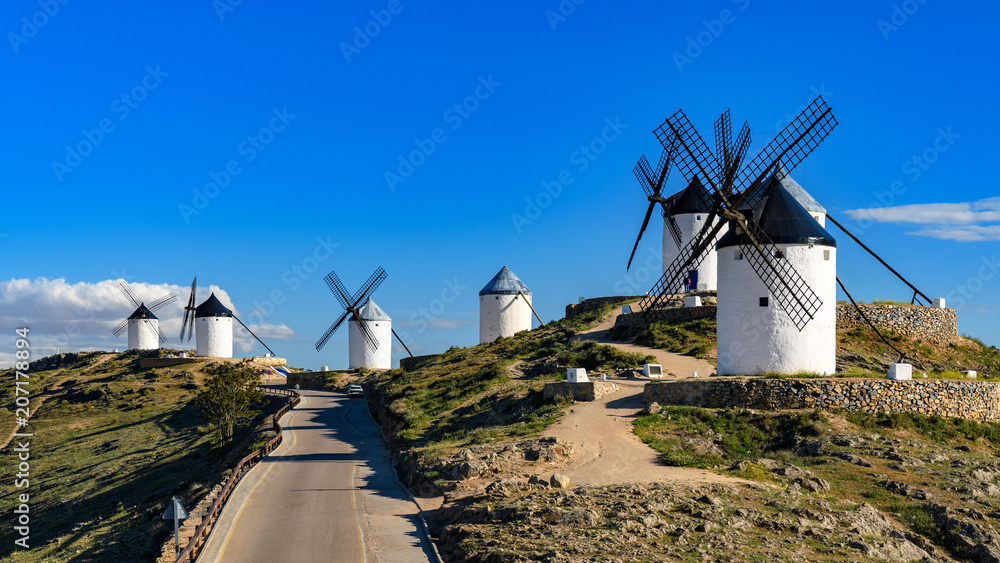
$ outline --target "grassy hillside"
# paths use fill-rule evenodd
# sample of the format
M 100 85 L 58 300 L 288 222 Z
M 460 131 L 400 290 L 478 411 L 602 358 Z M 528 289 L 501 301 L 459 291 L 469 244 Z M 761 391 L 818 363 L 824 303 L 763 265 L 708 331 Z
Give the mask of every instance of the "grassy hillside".
M 119 354 L 63 354 L 60 367 L 31 373 L 33 411 L 27 432 L 35 433 L 31 441 L 30 514 L 31 520 L 30 551 L 12 552 L 14 536 L 10 525 L 0 529 L 0 556 L 11 561 L 150 561 L 159 555 L 160 544 L 168 535 L 168 524 L 159 518 L 172 495 L 178 495 L 188 509 L 222 479 L 227 466 L 256 440 L 244 431 L 242 443 L 224 450 L 213 450 L 209 444 L 209 427 L 190 400 L 204 377 L 197 364 L 160 369 L 139 370 L 137 352 Z M 4 440 L 14 428 L 13 374 L 5 371 L 0 379 L 3 401 Z M 12 478 L 0 482 L 0 512 L 11 515 L 18 493 Z M 14 476 L 17 461 L 9 446 L 3 453 L 2 474 Z
M 403 442 L 407 448 L 458 447 L 537 433 L 558 419 L 561 406 L 543 402 L 541 392 L 545 381 L 565 379 L 564 367 L 586 367 L 589 371 L 631 368 L 651 360 L 648 356 L 624 353 L 613 347 L 592 342 L 574 342 L 570 339 L 580 330 L 590 327 L 617 304 L 610 304 L 603 310 L 569 320 L 564 320 L 493 342 L 463 349 L 455 348 L 426 361 L 413 371 L 391 370 L 372 377 L 372 401 L 393 437 Z

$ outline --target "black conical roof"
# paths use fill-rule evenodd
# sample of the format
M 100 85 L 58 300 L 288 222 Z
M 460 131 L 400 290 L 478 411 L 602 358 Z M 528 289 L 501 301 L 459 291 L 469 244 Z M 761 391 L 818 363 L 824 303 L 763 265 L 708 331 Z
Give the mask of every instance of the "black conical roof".
M 140 305 L 128 318 L 128 320 L 139 319 L 158 319 L 144 304 L 145 303 L 140 303 Z
M 209 298 L 205 300 L 202 304 L 196 307 L 195 312 L 195 318 L 212 317 L 233 317 L 232 311 L 225 307 L 215 296 L 213 292 Z
M 710 206 L 713 199 L 698 177 L 694 177 L 685 189 L 671 197 L 672 205 L 670 212 L 672 216 L 683 214 L 702 213 L 708 213 L 711 211 Z
M 809 244 L 836 247 L 836 239 L 814 219 L 803 206 L 773 175 L 768 186 L 757 205 L 753 210 L 752 217 L 775 244 Z M 719 241 L 717 247 L 721 248 L 751 243 L 750 239 L 742 231 L 737 235 L 736 228 L 732 227 Z

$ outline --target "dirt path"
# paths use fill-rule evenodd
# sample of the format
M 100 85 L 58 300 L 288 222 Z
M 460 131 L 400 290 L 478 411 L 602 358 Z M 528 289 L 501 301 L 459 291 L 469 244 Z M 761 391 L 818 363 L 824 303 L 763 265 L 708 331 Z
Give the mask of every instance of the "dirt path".
M 663 350 L 613 341 L 608 338 L 608 334 L 613 327 L 617 318 L 621 313 L 621 308 L 616 308 L 591 329 L 581 332 L 573 338 L 577 341 L 583 341 L 590 340 L 613 346 L 627 352 L 653 355 L 664 368 L 666 377 L 681 378 L 691 377 L 695 371 L 702 377 L 706 377 L 715 372 L 715 367 L 708 361 Z M 633 303 L 631 307 L 636 308 L 637 303 Z
M 643 386 L 650 380 L 643 378 L 615 379 L 620 389 L 596 401 L 575 403 L 558 423 L 549 428 L 543 435 L 559 438 L 573 444 L 577 453 L 553 470 L 568 476 L 574 484 L 601 486 L 629 482 L 741 483 L 745 481 L 697 469 L 664 466 L 659 460 L 655 451 L 643 443 L 632 431 L 632 423 L 637 413 L 645 406 L 642 398 Z M 690 377 L 696 370 L 702 378 L 714 372 L 714 367 L 704 360 L 656 349 L 610 341 L 606 336 L 620 313 L 619 309 L 607 316 L 592 329 L 578 334 L 575 339 L 596 341 L 614 346 L 625 351 L 654 355 L 664 368 L 666 380 Z

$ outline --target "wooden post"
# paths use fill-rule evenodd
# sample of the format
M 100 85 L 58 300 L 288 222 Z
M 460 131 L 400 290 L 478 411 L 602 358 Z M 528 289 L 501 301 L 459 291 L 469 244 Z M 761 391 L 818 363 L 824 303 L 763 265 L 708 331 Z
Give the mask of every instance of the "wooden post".
M 518 295 L 525 300 L 535 317 L 542 327 L 545 323 L 542 321 L 528 299 L 524 295 L 521 291 L 518 291 Z

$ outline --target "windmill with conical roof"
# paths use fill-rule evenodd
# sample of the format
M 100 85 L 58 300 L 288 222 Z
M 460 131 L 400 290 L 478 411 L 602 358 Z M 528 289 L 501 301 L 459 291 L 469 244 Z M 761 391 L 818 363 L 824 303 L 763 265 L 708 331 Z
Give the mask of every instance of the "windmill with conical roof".
M 172 302 L 176 299 L 176 294 L 172 292 L 152 301 L 148 307 L 140 300 L 125 281 L 121 280 L 117 286 L 135 309 L 132 314 L 116 326 L 112 331 L 113 335 L 117 337 L 127 330 L 128 334 L 128 349 L 151 350 L 158 349 L 167 339 L 159 328 L 158 319 L 153 312 Z
M 531 320 L 533 313 L 540 324 L 544 324 L 535 312 L 532 305 L 532 292 L 511 270 L 504 266 L 479 292 L 480 302 L 480 343 L 492 342 L 499 337 L 509 337 L 523 330 L 531 330 Z
M 718 249 L 728 253 L 719 257 L 719 373 L 727 369 L 721 359 L 722 354 L 745 355 L 750 337 L 754 348 L 761 350 L 761 360 L 753 364 L 752 372 L 783 371 L 817 371 L 810 367 L 799 368 L 792 362 L 782 363 L 780 356 L 793 349 L 799 359 L 814 345 L 835 342 L 835 327 L 827 327 L 824 320 L 831 309 L 835 311 L 835 242 L 780 182 L 825 139 L 838 123 L 822 97 L 816 99 L 745 166 L 743 162 L 751 140 L 746 122 L 734 146 L 730 142 L 728 111 L 716 123 L 717 154 L 712 153 L 681 109 L 671 116 L 655 132 L 664 148 L 678 147 L 674 162 L 684 177 L 707 188 L 690 192 L 709 212 L 697 234 L 679 252 L 639 307 L 646 324 L 658 320 L 670 296 L 686 276 L 709 257 L 724 229 L 729 229 Z M 725 317 L 721 311 L 733 303 L 739 303 L 732 319 Z M 747 336 L 742 340 L 726 340 L 730 330 Z M 814 260 L 815 252 L 830 251 L 826 259 Z M 816 321 L 816 331 L 803 334 L 804 329 Z M 728 264 L 723 268 L 725 261 L 742 262 L 739 268 Z M 808 256 L 800 256 L 802 245 L 809 248 Z M 815 241 L 833 242 L 822 249 Z M 782 228 L 790 229 L 793 235 L 787 238 Z M 749 303 L 755 303 L 758 309 L 750 313 Z M 744 364 L 733 369 L 747 369 Z
M 391 369 L 391 340 L 394 335 L 408 354 L 413 357 L 407 346 L 392 329 L 390 317 L 370 297 L 387 277 L 386 272 L 380 266 L 353 296 L 349 295 L 345 287 L 336 273 L 332 271 L 324 278 L 329 288 L 344 309 L 343 313 L 327 330 L 315 344 L 317 352 L 321 351 L 333 335 L 346 320 L 349 325 L 349 368 Z

